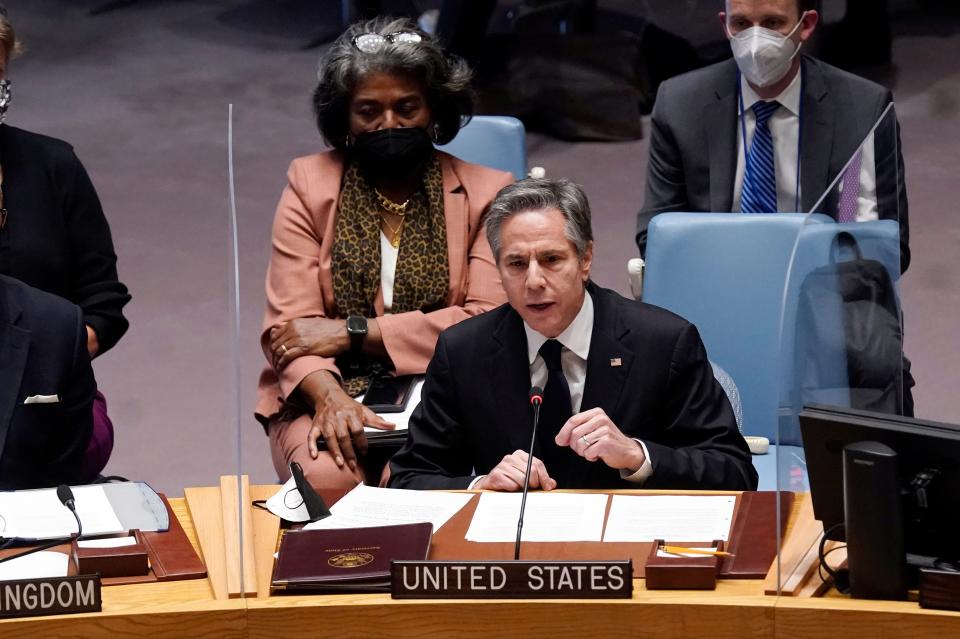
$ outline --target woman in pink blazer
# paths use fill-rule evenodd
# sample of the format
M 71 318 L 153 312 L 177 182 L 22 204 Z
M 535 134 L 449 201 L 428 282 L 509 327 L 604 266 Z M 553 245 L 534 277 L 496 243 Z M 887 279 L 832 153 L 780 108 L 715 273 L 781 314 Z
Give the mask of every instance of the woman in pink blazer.
M 324 55 L 313 100 L 318 127 L 333 150 L 293 160 L 275 217 L 272 235 L 272 254 L 266 280 L 267 303 L 261 343 L 269 364 L 260 376 L 256 415 L 268 433 L 274 464 L 281 479 L 288 479 L 292 460 L 301 464 L 310 483 L 318 488 L 349 488 L 364 479 L 360 462 L 366 447 L 363 425 L 384 428 L 392 426 L 355 400 L 377 374 L 423 374 L 432 355 L 440 332 L 458 321 L 501 305 L 506 300 L 482 226 L 484 210 L 499 190 L 513 181 L 510 174 L 471 164 L 434 150 L 433 143 L 449 142 L 472 113 L 469 69 L 461 59 L 446 55 L 436 42 L 408 21 L 379 19 L 352 25 Z

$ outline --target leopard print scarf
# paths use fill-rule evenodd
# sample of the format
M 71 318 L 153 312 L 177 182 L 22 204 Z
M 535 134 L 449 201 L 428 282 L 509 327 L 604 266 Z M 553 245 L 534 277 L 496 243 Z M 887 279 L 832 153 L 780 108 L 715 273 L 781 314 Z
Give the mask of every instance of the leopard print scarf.
M 444 307 L 448 293 L 449 277 L 446 226 L 443 203 L 442 174 L 438 158 L 434 155 L 425 168 L 422 185 L 411 197 L 406 214 L 395 274 L 392 314 L 421 310 L 425 313 Z M 332 274 L 337 316 L 344 318 L 351 314 L 374 317 L 374 302 L 381 283 L 380 209 L 374 189 L 360 171 L 356 163 L 350 163 L 345 171 L 339 201 L 332 255 Z M 343 376 L 344 387 L 352 397 L 365 391 L 371 378 L 387 369 L 387 362 L 365 359 L 362 363 L 343 358 L 338 362 Z

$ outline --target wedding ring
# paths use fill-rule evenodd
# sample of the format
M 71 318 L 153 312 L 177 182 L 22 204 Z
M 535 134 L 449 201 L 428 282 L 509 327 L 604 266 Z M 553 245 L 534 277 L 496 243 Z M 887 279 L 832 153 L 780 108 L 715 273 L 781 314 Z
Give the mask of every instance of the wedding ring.
M 586 439 L 585 435 L 581 436 L 580 440 L 582 441 L 585 447 L 589 447 L 593 442 L 590 441 Z
M 286 354 L 288 350 L 285 344 L 283 344 L 282 343 L 281 348 L 284 354 Z

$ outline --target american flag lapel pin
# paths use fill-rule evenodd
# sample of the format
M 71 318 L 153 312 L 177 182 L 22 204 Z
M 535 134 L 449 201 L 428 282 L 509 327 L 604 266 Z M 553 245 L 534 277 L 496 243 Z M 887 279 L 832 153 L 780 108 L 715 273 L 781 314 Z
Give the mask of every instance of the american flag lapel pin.
M 611 358 L 610 361 L 610 366 L 613 367 L 618 367 L 622 365 L 622 361 L 621 358 L 617 357 L 618 358 Z

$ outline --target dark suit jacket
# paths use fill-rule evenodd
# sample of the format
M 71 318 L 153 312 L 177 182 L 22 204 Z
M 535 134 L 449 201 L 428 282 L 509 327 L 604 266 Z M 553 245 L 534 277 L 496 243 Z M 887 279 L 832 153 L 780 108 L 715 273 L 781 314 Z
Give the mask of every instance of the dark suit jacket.
M 644 204 L 638 216 L 636 239 L 641 255 L 645 255 L 647 228 L 652 217 L 662 212 L 731 212 L 737 159 L 738 96 L 736 63 L 731 59 L 672 79 L 661 84 L 652 115 L 648 171 Z M 810 211 L 858 148 L 893 97 L 888 89 L 809 57 L 803 57 L 801 152 L 801 209 Z M 906 270 L 910 260 L 908 210 L 898 125 L 882 132 L 878 129 L 875 140 L 878 207 L 880 218 L 896 219 L 899 212 L 902 272 Z M 826 201 L 817 211 L 836 217 L 836 198 Z
M 594 299 L 595 315 L 581 411 L 600 406 L 626 435 L 643 440 L 652 458 L 653 473 L 643 487 L 689 489 L 755 489 L 758 480 L 746 444 L 738 432 L 730 404 L 714 377 L 696 327 L 664 309 L 629 300 L 611 291 L 590 285 L 588 290 Z M 525 331 L 520 317 L 508 304 L 458 324 L 443 332 L 428 370 L 420 405 L 410 419 L 408 441 L 392 460 L 391 487 L 425 489 L 463 489 L 471 482 L 473 472 L 487 474 L 508 454 L 518 449 L 528 450 L 532 432 L 532 411 L 528 399 L 530 380 Z M 562 488 L 636 488 L 600 461 L 591 463 L 570 452 L 568 467 L 546 469 Z M 619 367 L 610 363 L 619 357 Z
M 61 298 L 30 287 L 12 278 L 0 276 L 0 489 L 17 489 L 80 482 L 80 464 L 89 441 L 92 427 L 92 404 L 96 388 L 86 344 L 86 333 L 80 308 Z M 59 395 L 60 402 L 23 404 L 26 398 L 35 395 Z
M 85 322 L 96 331 L 101 355 L 112 347 L 127 330 L 128 324 L 121 310 L 130 300 L 126 286 L 118 280 L 115 252 L 109 227 L 93 184 L 71 146 L 63 141 L 2 124 L 0 128 L 0 163 L 3 169 L 4 206 L 10 211 L 6 229 L 0 229 L 0 274 L 15 278 L 29 285 L 65 298 L 81 307 Z

